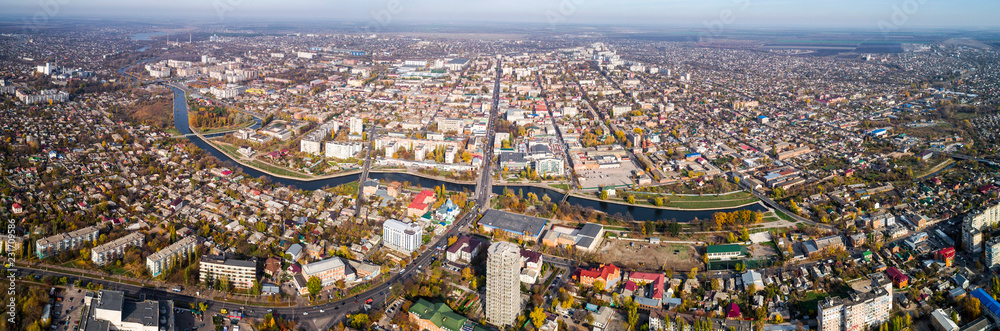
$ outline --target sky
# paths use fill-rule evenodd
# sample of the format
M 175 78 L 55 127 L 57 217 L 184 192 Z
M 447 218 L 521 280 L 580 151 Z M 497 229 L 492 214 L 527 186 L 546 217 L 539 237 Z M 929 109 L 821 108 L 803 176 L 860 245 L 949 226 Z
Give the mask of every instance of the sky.
M 212 22 L 279 21 L 341 21 L 368 22 L 385 26 L 395 23 L 483 23 L 488 22 L 533 23 L 547 25 L 619 25 L 636 24 L 709 28 L 721 26 L 732 27 L 838 27 L 878 30 L 889 28 L 897 30 L 932 28 L 956 28 L 989 29 L 1000 27 L 996 14 L 1000 11 L 1000 1 L 994 0 L 637 0 L 319 0 L 175 0 L 159 1 L 137 0 L 0 0 L 1 16 L 28 18 L 43 16 L 50 19 L 88 17 L 148 19 L 193 20 Z

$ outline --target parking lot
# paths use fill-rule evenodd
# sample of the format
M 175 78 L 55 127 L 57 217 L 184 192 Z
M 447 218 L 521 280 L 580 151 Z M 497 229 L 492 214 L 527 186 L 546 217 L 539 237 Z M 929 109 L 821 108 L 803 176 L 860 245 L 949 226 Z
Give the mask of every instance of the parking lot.
M 56 328 L 53 330 L 73 330 L 78 326 L 81 318 L 82 312 L 83 301 L 86 290 L 77 288 L 70 285 L 67 290 L 59 290 L 56 292 L 55 301 L 51 309 L 51 313 L 52 325 Z

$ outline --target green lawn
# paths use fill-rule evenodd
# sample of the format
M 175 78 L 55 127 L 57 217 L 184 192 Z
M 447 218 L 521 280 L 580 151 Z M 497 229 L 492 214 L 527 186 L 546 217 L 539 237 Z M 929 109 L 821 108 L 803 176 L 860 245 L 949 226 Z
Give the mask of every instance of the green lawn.
M 255 160 L 248 162 L 255 167 L 262 169 L 267 172 L 280 175 L 298 178 L 308 179 L 312 177 L 291 171 L 287 169 L 278 167 L 263 163 L 259 161 Z
M 813 291 L 809 291 L 795 303 L 801 313 L 811 316 L 815 315 L 818 306 L 818 302 L 823 299 L 829 296 L 828 294 Z
M 569 189 L 569 185 L 565 184 L 549 184 L 550 188 L 551 187 L 565 191 L 568 191 Z
M 697 201 L 675 201 L 671 200 L 664 205 L 670 207 L 689 209 L 723 208 L 735 207 L 752 203 L 759 201 L 757 198 L 747 198 L 749 199 L 731 200 Z
M 780 218 L 790 222 L 796 222 L 796 220 L 792 218 L 788 215 L 778 210 L 774 210 L 775 214 Z

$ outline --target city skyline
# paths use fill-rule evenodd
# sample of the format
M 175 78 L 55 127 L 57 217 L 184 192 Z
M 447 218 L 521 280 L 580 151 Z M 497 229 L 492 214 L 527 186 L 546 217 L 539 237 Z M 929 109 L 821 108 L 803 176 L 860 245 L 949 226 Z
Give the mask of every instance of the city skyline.
M 891 23 L 899 30 L 934 28 L 992 29 L 999 26 L 990 14 L 1000 11 L 1000 3 L 976 0 L 953 1 L 946 3 L 922 0 L 813 2 L 736 0 L 702 2 L 683 0 L 659 2 L 638 0 L 630 1 L 558 0 L 540 2 L 520 0 L 504 2 L 474 2 L 451 0 L 422 1 L 404 0 L 390 0 L 360 3 L 329 3 L 317 1 L 302 1 L 292 4 L 269 1 L 221 0 L 206 2 L 183 0 L 160 4 L 143 4 L 106 0 L 83 3 L 74 2 L 6 0 L 7 18 L 27 22 L 42 16 L 48 19 L 93 18 L 174 20 L 217 22 L 359 22 L 374 21 L 383 26 L 394 24 L 421 24 L 514 23 L 539 24 L 555 27 L 570 25 L 634 25 L 688 27 L 718 29 L 720 21 L 726 28 L 753 27 L 806 27 L 879 29 L 881 24 Z

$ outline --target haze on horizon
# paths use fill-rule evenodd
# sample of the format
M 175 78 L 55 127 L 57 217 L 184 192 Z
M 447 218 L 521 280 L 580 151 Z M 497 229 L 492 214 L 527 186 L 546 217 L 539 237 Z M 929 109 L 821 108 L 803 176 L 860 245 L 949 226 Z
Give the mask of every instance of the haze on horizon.
M 401 23 L 464 23 L 611 24 L 626 24 L 703 27 L 712 20 L 723 19 L 732 27 L 824 27 L 876 29 L 879 22 L 896 22 L 900 29 L 944 28 L 992 29 L 1000 26 L 994 15 L 1000 11 L 1000 1 L 982 0 L 810 0 L 528 0 L 485 1 L 471 0 L 397 0 L 341 1 L 305 0 L 292 2 L 275 0 L 204 0 L 140 1 L 102 0 L 85 1 L 63 0 L 1 0 L 5 13 L 0 16 L 27 18 L 47 10 L 54 19 L 90 17 L 123 19 L 202 20 L 207 22 L 288 21 L 366 21 L 385 18 L 383 14 L 392 11 L 391 20 Z

